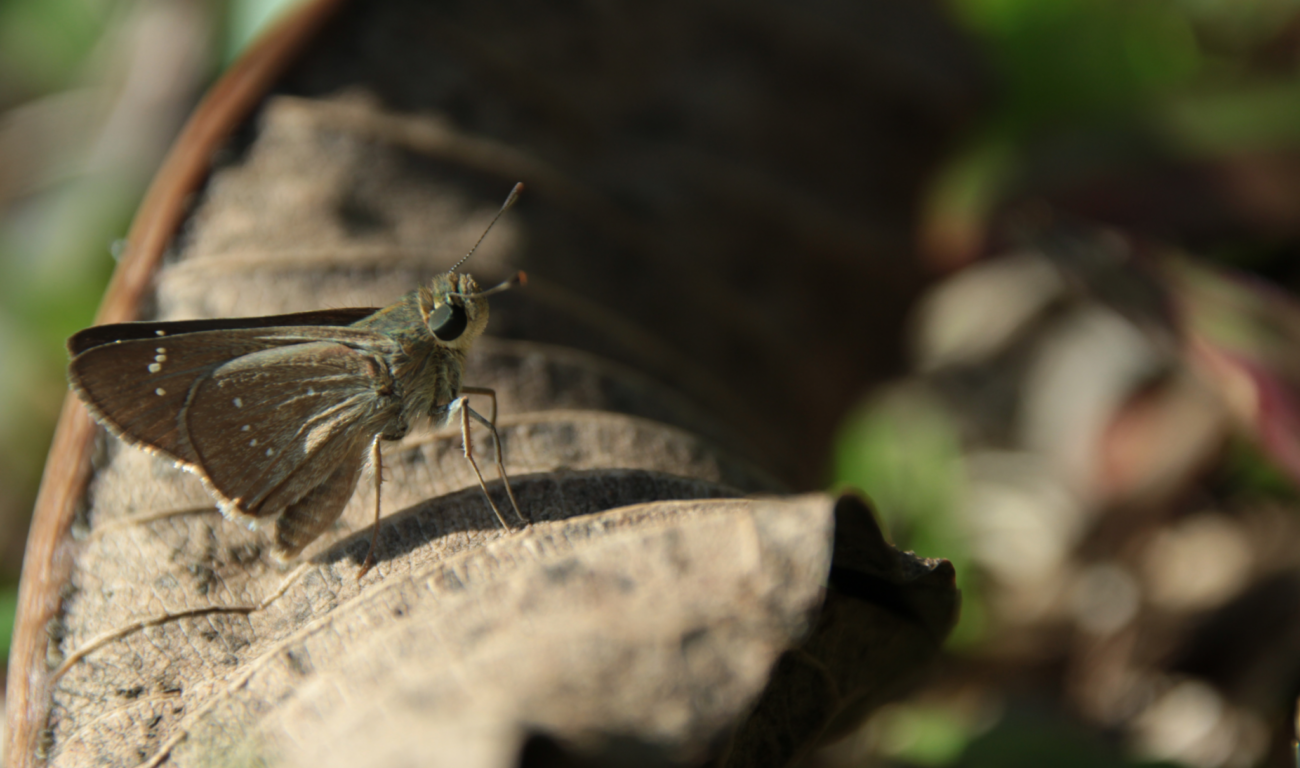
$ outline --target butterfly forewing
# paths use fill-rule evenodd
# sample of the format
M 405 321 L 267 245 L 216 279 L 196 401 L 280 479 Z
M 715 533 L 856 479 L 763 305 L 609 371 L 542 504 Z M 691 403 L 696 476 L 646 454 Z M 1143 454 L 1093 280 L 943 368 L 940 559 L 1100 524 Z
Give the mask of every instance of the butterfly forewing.
M 81 330 L 70 338 L 67 345 L 70 353 L 76 356 L 94 347 L 119 342 L 141 340 L 165 341 L 179 335 L 213 331 L 238 332 L 263 329 L 299 327 L 305 326 L 326 327 L 348 326 L 377 312 L 379 308 L 345 308 L 256 317 L 173 321 L 143 321 L 94 326 Z
M 184 440 L 179 416 L 195 384 L 232 359 L 267 348 L 270 344 L 251 331 L 243 337 L 225 332 L 219 338 L 210 333 L 197 333 L 182 337 L 144 339 L 116 342 L 93 347 L 76 356 L 70 364 L 70 381 L 82 399 L 99 419 L 127 441 L 165 454 L 192 467 L 198 465 L 198 458 Z
M 343 463 L 359 461 L 371 439 L 396 417 L 401 408 L 387 368 L 380 362 L 393 344 L 383 336 L 372 339 L 365 352 L 329 340 L 257 351 L 227 362 L 196 384 L 185 412 L 182 433 L 212 487 L 224 499 L 227 511 L 259 517 L 275 515 L 327 481 Z M 346 494 L 337 501 L 339 510 L 347 500 Z

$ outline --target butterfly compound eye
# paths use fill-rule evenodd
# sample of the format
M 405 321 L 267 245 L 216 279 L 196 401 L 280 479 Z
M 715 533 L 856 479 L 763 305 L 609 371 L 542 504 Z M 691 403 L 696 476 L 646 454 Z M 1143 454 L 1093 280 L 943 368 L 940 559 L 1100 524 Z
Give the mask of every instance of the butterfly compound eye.
M 464 333 L 468 323 L 467 315 L 464 306 L 448 302 L 441 305 L 430 314 L 428 320 L 428 325 L 431 331 L 438 340 L 445 342 L 454 341 Z

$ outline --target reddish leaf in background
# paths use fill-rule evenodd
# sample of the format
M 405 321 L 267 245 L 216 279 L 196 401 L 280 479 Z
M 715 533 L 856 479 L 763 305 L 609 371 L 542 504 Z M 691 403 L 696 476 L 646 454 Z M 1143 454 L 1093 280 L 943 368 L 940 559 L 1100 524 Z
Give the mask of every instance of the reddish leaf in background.
M 1270 285 L 1184 260 L 1169 260 L 1170 286 L 1180 307 L 1187 337 L 1189 363 L 1207 376 L 1244 427 L 1256 437 L 1262 449 L 1294 480 L 1300 483 L 1300 308 L 1295 299 Z

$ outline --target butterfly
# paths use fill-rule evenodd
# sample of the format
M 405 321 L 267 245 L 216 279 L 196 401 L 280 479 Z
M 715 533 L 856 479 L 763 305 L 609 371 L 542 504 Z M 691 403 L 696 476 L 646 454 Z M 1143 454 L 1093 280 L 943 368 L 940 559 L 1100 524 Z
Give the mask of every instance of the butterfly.
M 490 295 L 527 281 L 524 272 L 489 290 L 480 290 L 472 277 L 456 271 L 475 251 L 498 218 L 514 203 L 523 187 L 518 183 L 472 250 L 450 269 L 388 307 L 326 310 L 260 317 L 164 322 L 130 322 L 86 328 L 68 339 L 70 385 L 95 419 L 126 442 L 166 458 L 200 476 L 227 518 L 253 522 L 275 518 L 273 554 L 291 560 L 339 518 L 369 460 L 375 476 L 375 528 L 359 579 L 374 563 L 380 512 L 381 440 L 399 440 L 423 417 L 442 427 L 459 417 L 466 456 L 499 523 L 511 528 L 490 494 L 471 450 L 470 420 L 486 425 L 494 437 L 497 467 L 515 515 L 527 525 L 506 475 L 496 425 L 496 392 L 462 384 L 466 354 L 487 327 Z M 491 419 L 470 408 L 469 395 L 492 397 Z

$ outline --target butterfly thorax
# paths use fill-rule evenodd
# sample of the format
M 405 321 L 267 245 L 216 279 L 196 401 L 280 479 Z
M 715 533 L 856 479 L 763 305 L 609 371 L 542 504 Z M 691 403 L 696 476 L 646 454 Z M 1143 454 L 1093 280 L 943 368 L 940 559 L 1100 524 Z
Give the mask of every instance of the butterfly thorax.
M 434 279 L 431 285 L 409 294 L 400 301 L 358 322 L 353 326 L 385 335 L 397 343 L 401 351 L 388 361 L 396 387 L 395 398 L 401 404 L 398 412 L 385 427 L 382 434 L 385 439 L 397 439 L 406 434 L 413 422 L 422 417 L 430 417 L 439 425 L 446 419 L 448 405 L 460 395 L 465 358 L 470 346 L 481 334 L 486 325 L 488 313 L 487 300 L 470 296 L 477 291 L 477 286 L 469 275 L 443 274 Z

